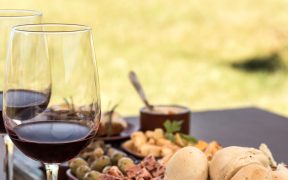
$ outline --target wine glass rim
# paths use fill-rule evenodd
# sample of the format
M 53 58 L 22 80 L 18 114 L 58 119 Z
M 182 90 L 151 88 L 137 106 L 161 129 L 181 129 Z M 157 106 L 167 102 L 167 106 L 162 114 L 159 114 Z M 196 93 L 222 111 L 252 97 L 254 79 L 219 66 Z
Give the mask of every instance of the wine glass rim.
M 0 9 L 0 18 L 25 18 L 30 17 L 41 16 L 43 15 L 42 12 L 36 11 L 36 10 L 20 9 Z M 20 14 L 22 13 L 28 13 L 26 14 Z M 14 13 L 13 15 L 10 13 Z
M 42 34 L 59 33 L 68 33 L 83 32 L 90 31 L 91 29 L 91 27 L 86 25 L 76 24 L 57 23 L 42 23 L 40 24 L 30 24 L 18 25 L 13 27 L 12 31 L 24 33 L 38 33 Z M 38 29 L 34 29 L 38 27 L 39 29 L 39 27 L 43 29 L 40 30 Z M 48 29 L 50 28 L 56 28 L 54 29 Z M 70 28 L 72 29 L 69 29 Z

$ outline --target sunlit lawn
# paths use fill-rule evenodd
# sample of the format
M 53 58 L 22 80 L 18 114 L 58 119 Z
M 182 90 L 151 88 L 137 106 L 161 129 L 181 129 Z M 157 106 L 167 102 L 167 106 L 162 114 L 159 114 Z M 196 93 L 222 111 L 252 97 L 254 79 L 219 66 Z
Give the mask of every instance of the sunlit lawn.
M 93 27 L 96 52 L 100 76 L 102 101 L 103 109 L 107 108 L 109 102 L 122 104 L 118 110 L 124 114 L 137 114 L 138 110 L 142 104 L 128 80 L 127 75 L 130 70 L 135 70 L 144 84 L 147 94 L 153 103 L 169 103 L 186 105 L 195 110 L 201 110 L 225 108 L 244 106 L 257 106 L 288 115 L 288 71 L 284 68 L 279 68 L 272 72 L 268 71 L 247 72 L 230 67 L 232 63 L 244 61 L 253 58 L 269 56 L 274 53 L 278 53 L 282 63 L 285 65 L 285 46 L 288 42 L 288 0 L 252 0 L 248 1 L 238 0 L 223 0 L 219 1 L 211 0 L 189 0 L 183 1 L 173 0 L 50 0 L 0 0 L 0 8 L 10 8 L 35 9 L 44 12 L 44 22 L 59 22 L 87 24 Z

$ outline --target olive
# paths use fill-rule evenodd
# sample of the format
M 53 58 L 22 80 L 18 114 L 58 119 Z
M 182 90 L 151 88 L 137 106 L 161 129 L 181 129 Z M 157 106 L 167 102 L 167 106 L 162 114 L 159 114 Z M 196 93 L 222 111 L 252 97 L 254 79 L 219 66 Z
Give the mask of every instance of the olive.
M 109 165 L 111 165 L 111 159 L 107 156 L 101 156 L 101 157 L 96 159 L 91 165 L 91 169 L 96 170 L 96 171 L 101 172 L 104 168 L 105 167 Z
M 98 158 L 104 155 L 104 152 L 102 148 L 99 147 L 95 149 L 93 153 L 93 155 L 97 157 Z
M 96 171 L 92 171 L 94 170 L 91 171 L 86 173 L 83 180 L 100 180 L 100 176 L 102 174 Z
M 122 152 L 118 151 L 116 152 L 114 152 L 111 158 L 111 161 L 113 165 L 117 165 L 119 159 L 124 158 L 122 157 L 126 157 L 126 154 Z
M 104 155 L 104 152 L 102 148 L 99 147 L 97 148 L 93 151 L 92 152 L 88 152 L 88 156 L 87 157 L 89 158 L 86 158 L 88 163 L 90 164 L 95 160 L 99 158 Z
M 122 157 L 124 158 L 119 159 L 118 164 L 119 169 L 124 173 L 126 173 L 128 169 L 135 165 L 133 160 L 132 159 L 127 157 Z
M 92 170 L 86 165 L 83 165 L 79 167 L 76 169 L 76 174 L 75 174 L 77 178 L 81 179 L 80 180 L 84 179 L 85 174 L 90 171 Z
M 77 168 L 84 165 L 88 166 L 88 164 L 84 159 L 80 158 L 75 158 L 69 161 L 69 168 L 70 168 L 72 173 L 75 174 L 76 174 L 76 172 Z

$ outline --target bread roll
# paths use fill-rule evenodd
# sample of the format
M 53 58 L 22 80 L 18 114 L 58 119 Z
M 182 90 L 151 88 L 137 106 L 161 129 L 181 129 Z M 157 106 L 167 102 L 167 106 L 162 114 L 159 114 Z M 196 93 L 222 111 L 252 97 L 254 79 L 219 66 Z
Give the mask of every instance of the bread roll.
M 230 180 L 241 168 L 253 163 L 256 164 L 262 165 L 264 167 L 268 167 L 269 165 L 269 158 L 261 151 L 253 148 L 239 147 L 235 146 L 231 146 L 218 151 L 214 156 L 210 164 L 210 166 L 209 171 L 211 180 Z
M 204 153 L 195 147 L 190 146 L 181 149 L 176 152 L 169 161 L 166 168 L 164 180 L 207 180 L 208 178 L 208 161 Z

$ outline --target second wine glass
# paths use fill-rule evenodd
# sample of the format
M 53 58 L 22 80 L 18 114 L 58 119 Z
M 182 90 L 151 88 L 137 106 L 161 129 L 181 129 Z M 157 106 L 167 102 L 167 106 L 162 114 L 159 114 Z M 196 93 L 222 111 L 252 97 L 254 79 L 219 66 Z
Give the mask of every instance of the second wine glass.
M 57 176 L 58 164 L 67 161 L 75 156 L 87 145 L 97 132 L 100 118 L 100 107 L 99 84 L 91 32 L 91 28 L 81 25 L 57 24 L 42 24 L 40 25 L 26 25 L 14 27 L 12 31 L 8 54 L 8 58 L 6 62 L 6 68 L 4 90 L 3 116 L 6 128 L 10 137 L 16 146 L 25 154 L 33 159 L 43 162 L 46 166 L 48 180 L 56 180 Z
M 10 33 L 13 26 L 27 24 L 36 24 L 41 22 L 42 14 L 43 13 L 31 10 L 11 9 L 0 9 L 0 77 L 3 79 L 0 79 L 0 109 L 1 113 L 0 120 L 0 180 L 13 180 L 13 144 L 10 139 L 6 133 L 2 116 L 2 95 L 4 76 L 4 67 L 5 59 L 7 55 L 7 47 Z

